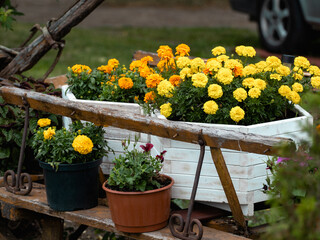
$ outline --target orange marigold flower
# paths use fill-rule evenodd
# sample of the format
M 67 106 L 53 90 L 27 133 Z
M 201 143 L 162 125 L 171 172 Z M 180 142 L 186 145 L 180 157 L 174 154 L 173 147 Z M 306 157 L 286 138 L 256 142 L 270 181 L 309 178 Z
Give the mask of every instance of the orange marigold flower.
M 80 74 L 81 72 L 85 72 L 89 74 L 92 72 L 91 68 L 85 65 L 77 64 L 73 66 L 71 67 L 73 68 L 71 68 L 73 72 L 73 73 Z
M 110 74 L 112 72 L 113 68 L 112 66 L 108 65 L 102 65 L 96 69 L 102 72 Z
M 151 68 L 147 66 L 143 66 L 145 67 L 140 67 L 139 70 L 140 76 L 144 78 L 147 78 L 150 74 L 154 73 L 154 70 Z
M 161 45 L 157 51 L 159 57 L 162 59 L 169 60 L 167 59 L 173 58 L 173 56 L 172 49 L 167 45 Z
M 320 125 L 319 123 L 316 127 L 317 133 L 320 134 Z
M 188 45 L 184 44 L 180 44 L 176 47 L 176 51 L 175 55 L 184 56 L 189 56 L 190 48 Z
M 114 59 L 110 59 L 108 62 L 108 65 L 112 67 L 113 68 L 115 68 L 119 66 L 119 61 L 117 59 L 113 58 Z
M 149 88 L 153 88 L 157 87 L 157 85 L 164 79 L 158 74 L 153 74 L 149 75 L 146 79 L 146 86 Z
M 132 61 L 129 67 L 130 70 L 133 71 L 137 68 L 139 68 L 142 64 L 141 60 L 134 60 L 136 61 Z
M 150 102 L 154 102 L 154 100 L 156 96 L 154 92 L 155 91 L 151 91 L 147 93 L 146 93 L 144 98 L 144 102 L 146 103 Z
M 180 76 L 178 75 L 173 75 L 169 78 L 169 82 L 174 86 L 178 86 L 181 82 L 182 80 Z
M 241 76 L 242 76 L 242 71 L 244 69 L 240 66 L 235 66 L 232 71 L 234 76 L 236 77 Z
M 135 96 L 134 99 L 134 101 L 139 102 L 139 96 Z
M 141 63 L 146 65 L 149 63 L 147 62 L 152 62 L 153 60 L 154 59 L 150 56 L 145 56 L 147 57 L 143 57 L 141 60 Z
M 118 84 L 121 89 L 131 89 L 133 86 L 133 82 L 131 78 L 123 77 L 122 77 L 118 80 Z

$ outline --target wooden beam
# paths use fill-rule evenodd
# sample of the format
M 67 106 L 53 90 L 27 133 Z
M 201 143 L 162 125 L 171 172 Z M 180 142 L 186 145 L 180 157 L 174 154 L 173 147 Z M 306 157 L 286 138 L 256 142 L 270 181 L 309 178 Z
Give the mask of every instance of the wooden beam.
M 246 223 L 236 192 L 233 184 L 226 164 L 220 148 L 215 148 L 211 147 L 210 149 L 212 157 L 214 163 L 219 177 L 225 193 L 233 216 L 236 222 L 242 227 L 247 231 L 247 227 Z
M 17 73 L 20 73 L 30 69 L 37 63 L 39 59 L 43 56 L 53 47 L 51 43 L 47 41 L 45 36 L 42 33 L 41 35 L 34 40 L 34 41 L 24 48 L 2 69 L 0 69 L 0 77 L 7 78 Z M 104 1 L 102 0 L 79 0 L 67 11 L 59 18 L 55 21 L 51 22 L 48 27 L 48 31 L 54 41 L 59 41 L 70 32 L 72 28 L 78 24 L 85 18 L 97 7 Z
M 133 113 L 114 110 L 106 108 L 98 107 L 88 103 L 78 102 L 68 100 L 36 92 L 12 87 L 0 87 L 0 93 L 7 103 L 18 105 L 23 105 L 22 98 L 25 97 L 31 108 L 76 119 L 84 120 L 92 122 L 100 126 L 108 125 L 129 130 L 155 135 L 166 138 L 192 143 L 198 143 L 199 135 L 202 134 L 207 146 L 219 148 L 223 148 L 254 153 L 272 155 L 275 151 L 274 147 L 284 142 L 290 144 L 294 144 L 292 140 L 287 138 L 270 137 L 253 134 L 246 134 L 233 131 L 218 129 L 213 129 L 209 127 L 199 126 L 182 122 L 165 120 Z

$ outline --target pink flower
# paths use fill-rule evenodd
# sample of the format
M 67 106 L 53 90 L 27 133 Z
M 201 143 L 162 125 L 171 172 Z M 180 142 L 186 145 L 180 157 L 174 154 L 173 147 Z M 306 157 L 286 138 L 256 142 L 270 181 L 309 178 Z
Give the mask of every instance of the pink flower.
M 145 151 L 143 152 L 148 152 L 153 148 L 153 144 L 149 143 L 146 143 L 145 147 L 144 145 L 140 145 L 140 147 Z

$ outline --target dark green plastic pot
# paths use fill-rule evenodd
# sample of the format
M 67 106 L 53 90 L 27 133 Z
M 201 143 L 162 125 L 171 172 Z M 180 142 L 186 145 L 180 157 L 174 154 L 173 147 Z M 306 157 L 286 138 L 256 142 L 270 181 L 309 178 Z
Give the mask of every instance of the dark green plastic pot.
M 101 159 L 90 162 L 73 164 L 59 164 L 58 170 L 54 169 L 50 164 L 40 161 L 39 162 L 40 167 L 43 168 L 48 205 L 54 210 L 59 211 L 69 211 L 93 208 L 98 205 L 99 181 L 98 172 L 99 166 L 103 160 Z

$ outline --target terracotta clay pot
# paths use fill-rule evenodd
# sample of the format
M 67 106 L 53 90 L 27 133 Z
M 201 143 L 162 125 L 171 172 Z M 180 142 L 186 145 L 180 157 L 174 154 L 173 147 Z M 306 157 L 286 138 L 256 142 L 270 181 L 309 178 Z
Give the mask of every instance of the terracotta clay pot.
M 109 206 L 111 213 L 112 219 L 116 227 L 119 231 L 133 233 L 137 233 L 148 232 L 158 230 L 166 226 L 167 224 L 170 213 L 171 189 L 174 182 L 172 178 L 168 176 L 165 176 L 171 180 L 170 184 L 162 188 L 158 189 L 141 192 L 125 192 L 112 190 L 106 187 L 107 181 L 103 184 L 103 188 L 106 192 Z

